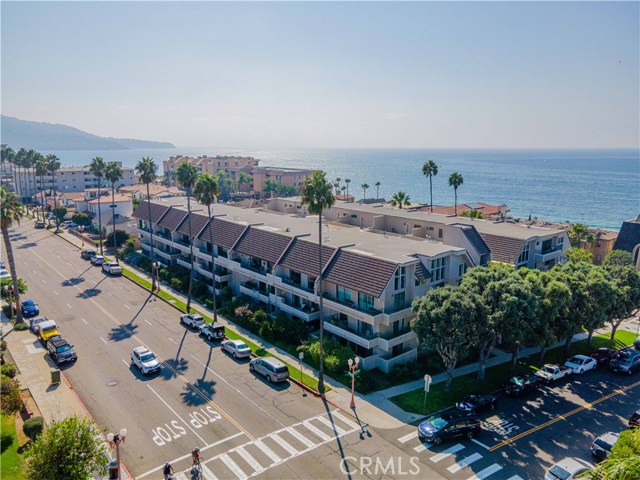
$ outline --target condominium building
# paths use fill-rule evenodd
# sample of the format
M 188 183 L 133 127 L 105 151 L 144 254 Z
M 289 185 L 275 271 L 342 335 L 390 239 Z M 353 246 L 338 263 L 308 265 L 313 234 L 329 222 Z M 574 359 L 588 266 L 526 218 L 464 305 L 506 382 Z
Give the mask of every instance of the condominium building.
M 340 222 L 323 222 L 322 281 L 324 318 L 320 319 L 318 268 L 319 264 L 318 237 L 318 217 L 287 213 L 276 213 L 259 209 L 244 209 L 227 205 L 215 204 L 211 238 L 205 207 L 196 203 L 191 214 L 191 237 L 188 229 L 189 219 L 184 198 L 166 198 L 151 201 L 151 216 L 145 201 L 134 211 L 143 250 L 149 254 L 152 228 L 155 256 L 164 264 L 178 264 L 191 270 L 189 244 L 191 238 L 194 246 L 193 268 L 198 277 L 219 294 L 228 285 L 234 294 L 251 298 L 271 314 L 283 313 L 308 323 L 312 329 L 317 329 L 321 320 L 328 335 L 351 347 L 361 359 L 365 369 L 378 368 L 387 373 L 396 364 L 416 360 L 418 340 L 409 323 L 415 316 L 411 308 L 412 299 L 422 296 L 430 289 L 447 283 L 456 284 L 474 263 L 465 248 L 416 237 L 371 232 Z M 215 255 L 216 269 L 212 275 L 212 255 Z
M 302 169 L 278 167 L 257 167 L 252 170 L 253 180 L 253 190 L 256 192 L 263 192 L 266 186 L 266 182 L 269 181 L 278 184 L 293 186 L 299 191 L 303 183 L 308 176 L 310 176 L 312 171 L 308 169 Z
M 613 247 L 614 250 L 622 250 L 631 253 L 633 264 L 636 268 L 640 270 L 640 216 L 624 221 Z
M 258 166 L 258 161 L 252 157 L 228 156 L 219 156 L 211 157 L 204 155 L 205 156 L 192 157 L 179 155 L 177 156 L 172 156 L 167 160 L 163 161 L 164 176 L 170 186 L 177 186 L 175 175 L 178 165 L 184 161 L 197 167 L 199 173 L 208 173 L 214 176 L 221 172 L 237 181 L 240 172 L 251 173 L 254 168 Z

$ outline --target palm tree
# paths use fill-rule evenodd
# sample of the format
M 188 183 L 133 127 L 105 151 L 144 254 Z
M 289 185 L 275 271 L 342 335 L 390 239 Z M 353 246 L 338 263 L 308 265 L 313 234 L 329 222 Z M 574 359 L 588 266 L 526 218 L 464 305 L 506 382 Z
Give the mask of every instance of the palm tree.
M 367 184 L 365 183 L 361 185 L 361 187 L 363 190 L 363 199 L 362 203 L 364 203 L 366 199 L 366 190 L 371 187 Z
M 192 195 L 192 189 L 198 176 L 198 171 L 196 166 L 188 163 L 186 161 L 182 161 L 178 166 L 176 173 L 176 178 L 178 182 L 187 192 L 188 214 L 189 243 L 190 249 L 190 253 L 191 271 L 189 275 L 189 281 L 188 296 L 186 308 L 187 313 L 189 313 L 191 304 L 193 276 L 193 248 L 192 225 L 191 218 L 190 199 Z
M 45 190 L 44 177 L 47 173 L 47 164 L 46 159 L 43 154 L 37 153 L 34 164 L 35 174 L 36 177 L 39 177 L 40 181 L 40 197 L 42 209 L 42 218 L 43 224 L 45 221 Z
M 54 214 L 56 222 L 56 228 L 55 233 L 59 233 L 59 218 L 56 211 L 57 209 L 57 200 L 56 185 L 55 172 L 60 169 L 61 164 L 57 156 L 50 154 L 46 156 L 47 169 L 52 175 L 52 180 L 54 203 Z
M 18 323 L 23 322 L 21 309 L 19 308 L 20 302 L 18 283 L 18 277 L 16 271 L 15 261 L 9 234 L 9 229 L 14 222 L 19 223 L 24 214 L 23 207 L 14 193 L 8 191 L 3 185 L 0 189 L 0 228 L 3 238 L 13 285 L 13 297 L 17 306 L 16 311 Z
M 114 162 L 110 162 L 106 165 L 105 172 L 105 178 L 111 183 L 112 197 L 112 203 L 111 205 L 113 221 L 113 241 L 115 253 L 116 263 L 118 260 L 117 248 L 116 227 L 115 195 L 115 183 L 123 177 L 122 170 L 118 163 Z M 100 208 L 99 204 L 97 208 Z
M 341 177 L 337 177 L 334 182 L 333 185 L 335 189 L 336 194 L 336 196 L 340 188 Z
M 102 241 L 103 237 L 102 233 L 101 212 L 101 180 L 105 173 L 106 165 L 102 157 L 97 156 L 92 159 L 89 167 L 89 171 L 98 179 L 98 214 L 99 230 L 100 250 L 100 254 L 103 255 L 103 248 Z
M 151 212 L 150 195 L 150 184 L 156 180 L 157 176 L 157 165 L 151 157 L 143 157 L 137 164 L 135 168 L 136 174 L 138 175 L 140 183 L 146 184 L 147 194 L 147 200 L 148 214 L 150 233 L 150 257 L 153 262 L 154 257 L 153 244 L 153 228 Z M 152 275 L 152 292 L 155 291 L 155 275 Z
M 212 300 L 213 318 L 214 323 L 217 322 L 217 309 L 215 273 L 215 262 L 214 241 L 212 225 L 211 208 L 211 204 L 215 202 L 220 193 L 216 178 L 206 173 L 199 176 L 195 182 L 193 194 L 195 200 L 207 206 L 209 223 L 208 224 L 209 234 L 212 247 L 211 255 L 212 257 L 212 276 L 213 296 Z
M 244 186 L 252 183 L 252 176 L 244 172 L 240 172 L 238 176 L 238 181 L 237 179 L 239 190 L 243 192 L 244 190 Z
M 379 195 L 379 187 L 381 186 L 381 182 L 379 181 L 378 181 L 374 184 L 376 187 L 376 200 L 380 198 Z
M 3 175 L 5 172 L 5 167 L 6 163 L 12 164 L 13 159 L 15 155 L 15 151 L 11 147 L 7 146 L 2 146 L 1 150 L 0 171 L 0 182 L 4 182 L 3 181 Z
M 331 207 L 335 202 L 331 184 L 326 178 L 326 173 L 318 170 L 314 170 L 311 175 L 306 178 L 301 189 L 301 203 L 308 206 L 309 213 L 318 215 L 318 236 L 318 253 L 319 257 L 317 281 L 318 289 L 320 320 L 319 342 L 320 346 L 318 391 L 324 397 L 325 388 L 324 381 L 324 330 L 322 269 L 323 264 L 322 251 L 322 215 L 323 209 Z
M 405 206 L 411 205 L 409 195 L 402 191 L 393 194 L 390 202 L 391 206 L 395 207 L 399 207 L 401 210 Z
M 432 186 L 432 177 L 438 175 L 438 166 L 434 160 L 429 160 L 423 164 L 422 171 L 423 175 L 429 178 L 430 190 L 430 210 L 432 214 L 433 212 Z
M 24 191 L 22 183 L 22 178 L 23 174 L 22 170 L 25 158 L 27 154 L 27 150 L 24 148 L 20 148 L 15 154 L 13 160 L 14 165 L 15 181 L 15 192 L 20 195 L 19 199 L 21 202 L 24 197 Z
M 454 188 L 455 199 L 454 210 L 455 215 L 457 215 L 457 189 L 462 185 L 464 180 L 462 175 L 457 172 L 455 172 L 450 175 L 449 180 L 449 186 L 450 186 Z
M 347 187 L 346 190 L 346 194 L 348 197 L 349 193 L 349 185 L 351 181 L 351 179 L 346 178 L 345 181 Z

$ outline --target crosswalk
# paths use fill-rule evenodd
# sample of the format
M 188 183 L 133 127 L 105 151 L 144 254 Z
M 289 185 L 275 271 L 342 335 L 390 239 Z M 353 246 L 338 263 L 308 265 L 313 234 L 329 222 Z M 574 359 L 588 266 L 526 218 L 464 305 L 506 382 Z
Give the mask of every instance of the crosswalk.
M 203 461 L 201 479 L 206 480 L 230 479 L 245 480 L 261 473 L 266 470 L 332 441 L 338 438 L 360 430 L 362 428 L 345 414 L 336 410 L 300 422 L 271 433 L 255 440 L 233 448 L 210 459 Z M 175 480 L 191 480 L 190 468 L 174 475 Z

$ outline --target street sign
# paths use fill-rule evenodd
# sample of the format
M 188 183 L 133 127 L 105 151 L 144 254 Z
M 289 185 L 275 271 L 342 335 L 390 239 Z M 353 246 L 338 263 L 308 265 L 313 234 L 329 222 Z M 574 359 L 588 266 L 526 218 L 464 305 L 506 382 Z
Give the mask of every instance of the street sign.
M 429 392 L 430 385 L 432 382 L 432 377 L 429 375 L 427 374 L 424 376 L 425 386 L 424 385 L 425 392 Z
M 304 358 L 304 352 L 299 352 L 299 360 L 303 360 Z

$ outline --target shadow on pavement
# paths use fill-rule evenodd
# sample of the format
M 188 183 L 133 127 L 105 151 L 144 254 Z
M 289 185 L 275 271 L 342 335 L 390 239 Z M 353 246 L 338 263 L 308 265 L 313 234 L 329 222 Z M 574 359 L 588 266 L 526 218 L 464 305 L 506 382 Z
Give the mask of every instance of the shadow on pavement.
M 71 278 L 63 281 L 61 284 L 64 287 L 77 285 L 85 281 L 85 277 L 74 277 L 76 278 Z
M 163 364 L 162 375 L 164 380 L 170 380 L 177 377 L 180 373 L 181 374 L 185 373 L 188 369 L 188 361 L 184 357 L 179 359 L 169 359 L 164 361 Z
M 212 398 L 215 393 L 215 386 L 216 382 L 212 380 L 205 380 L 199 379 L 193 384 L 185 385 L 184 391 L 179 394 L 182 398 L 182 402 L 189 406 L 199 406 L 208 403 Z
M 130 324 L 122 325 L 112 328 L 109 334 L 109 340 L 112 341 L 116 341 L 116 342 L 128 339 L 135 335 L 139 326 Z
M 137 380 L 144 381 L 148 381 L 156 378 L 161 375 L 161 374 L 163 370 L 162 367 L 159 372 L 155 372 L 151 374 L 145 375 L 141 372 L 139 368 L 137 367 L 132 363 L 129 364 L 129 369 L 131 373 L 135 376 Z
M 130 321 L 129 324 L 132 324 L 136 319 L 142 311 L 146 305 L 151 299 L 153 296 L 154 295 L 150 293 L 148 297 L 146 298 L 144 302 L 136 313 Z

